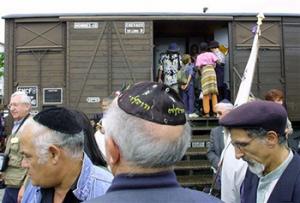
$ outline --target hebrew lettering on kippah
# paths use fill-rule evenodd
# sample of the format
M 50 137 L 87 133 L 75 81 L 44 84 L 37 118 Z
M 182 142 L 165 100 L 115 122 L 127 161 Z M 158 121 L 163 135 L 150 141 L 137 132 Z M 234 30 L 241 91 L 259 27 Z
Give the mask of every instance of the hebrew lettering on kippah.
M 169 115 L 170 114 L 174 114 L 176 116 L 180 114 L 182 114 L 186 111 L 182 108 L 176 107 L 175 108 L 174 103 L 171 109 L 170 107 L 168 110 Z
M 141 100 L 139 97 L 139 95 L 135 96 L 129 96 L 130 100 L 130 103 L 134 105 L 142 107 L 143 109 L 147 111 L 150 110 L 150 105 L 149 105 Z

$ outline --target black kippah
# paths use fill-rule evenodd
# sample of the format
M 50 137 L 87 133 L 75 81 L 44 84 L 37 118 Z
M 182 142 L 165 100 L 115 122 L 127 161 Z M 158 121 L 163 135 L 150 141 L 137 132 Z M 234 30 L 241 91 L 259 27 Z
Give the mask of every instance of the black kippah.
M 82 131 L 82 129 L 76 119 L 75 115 L 69 110 L 63 107 L 55 107 L 53 108 L 49 108 L 42 111 L 35 115 L 33 118 L 35 121 L 49 128 L 49 129 L 68 134 L 74 134 L 78 133 Z
M 127 113 L 140 118 L 153 122 L 161 124 L 170 125 L 182 125 L 186 123 L 186 120 L 184 106 L 178 94 L 170 87 L 161 83 L 146 81 L 148 82 L 141 82 L 136 84 L 121 94 L 118 99 L 118 103 L 119 107 Z

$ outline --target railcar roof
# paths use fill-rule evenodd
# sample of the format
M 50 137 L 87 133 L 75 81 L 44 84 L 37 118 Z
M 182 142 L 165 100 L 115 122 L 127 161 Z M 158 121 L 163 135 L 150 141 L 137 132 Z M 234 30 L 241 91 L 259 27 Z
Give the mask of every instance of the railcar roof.
M 136 12 L 130 13 L 126 12 L 122 13 L 123 12 L 120 12 L 116 13 L 44 13 L 38 14 L 40 13 L 32 14 L 12 14 L 6 15 L 2 17 L 4 19 L 23 18 L 27 18 L 48 17 L 55 17 L 76 16 L 150 16 L 201 16 L 234 16 L 232 17 L 239 16 L 255 16 L 258 14 L 256 13 L 199 13 L 195 13 L 173 12 L 140 12 L 134 13 Z M 300 13 L 264 13 L 265 16 L 276 17 L 284 16 L 291 17 L 299 17 Z

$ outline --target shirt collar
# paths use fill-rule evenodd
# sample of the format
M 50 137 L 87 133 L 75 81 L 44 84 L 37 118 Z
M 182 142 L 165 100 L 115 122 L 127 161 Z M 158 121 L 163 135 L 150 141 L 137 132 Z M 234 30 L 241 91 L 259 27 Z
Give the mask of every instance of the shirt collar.
M 149 174 L 124 174 L 116 175 L 113 180 L 112 184 L 108 190 L 107 192 L 118 191 L 118 190 L 129 189 L 134 189 L 151 188 L 172 187 L 179 187 L 179 185 L 176 179 L 176 174 L 172 171 L 166 171 L 157 173 Z
M 92 163 L 91 161 L 85 153 L 83 155 L 83 159 L 81 171 L 79 177 L 77 177 L 76 185 L 72 185 L 73 192 L 78 199 L 80 199 L 85 200 L 87 194 L 82 192 L 83 191 L 86 186 L 87 188 L 86 181 L 91 173 Z
M 14 122 L 14 126 L 19 125 L 20 125 L 25 118 L 22 118 L 22 119 L 15 121 Z
M 276 169 L 266 175 L 261 177 L 260 180 L 260 182 L 270 182 L 274 180 L 279 178 L 283 173 L 286 168 L 291 161 L 293 157 L 293 153 L 292 150 L 289 150 L 289 154 L 285 161 L 279 165 Z

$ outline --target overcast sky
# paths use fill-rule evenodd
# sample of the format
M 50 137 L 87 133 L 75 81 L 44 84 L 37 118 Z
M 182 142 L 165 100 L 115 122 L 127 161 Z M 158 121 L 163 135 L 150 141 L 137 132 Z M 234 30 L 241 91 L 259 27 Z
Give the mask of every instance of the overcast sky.
M 255 13 L 259 12 L 270 13 L 300 13 L 300 0 L 174 0 L 170 1 L 166 0 L 0 0 L 0 16 L 11 14 L 57 13 L 91 13 L 114 12 L 190 12 L 195 13 L 199 12 L 202 13 L 204 7 L 208 7 L 207 13 L 229 13 L 233 12 L 238 13 Z M 4 42 L 4 20 L 0 19 L 0 42 Z

